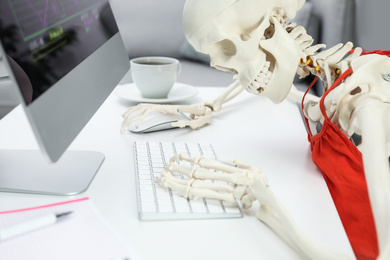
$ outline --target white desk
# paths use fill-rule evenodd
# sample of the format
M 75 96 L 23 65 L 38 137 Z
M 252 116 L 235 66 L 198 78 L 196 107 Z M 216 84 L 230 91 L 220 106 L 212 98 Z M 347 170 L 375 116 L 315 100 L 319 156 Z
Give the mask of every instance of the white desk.
M 167 141 L 195 141 L 212 143 L 219 157 L 225 160 L 238 159 L 260 166 L 267 174 L 273 191 L 291 213 L 297 224 L 309 238 L 333 250 L 346 253 L 353 258 L 353 254 L 322 176 L 311 161 L 309 145 L 304 127 L 296 105 L 288 101 L 275 105 L 266 99 L 245 93 L 226 104 L 221 112 L 214 114 L 213 123 L 199 130 L 179 129 L 142 135 L 136 134 L 121 134 L 119 130 L 122 120 L 121 115 L 127 107 L 134 104 L 124 102 L 112 94 L 73 144 L 71 148 L 96 150 L 105 153 L 106 159 L 87 192 L 74 197 L 62 197 L 4 193 L 0 193 L 0 211 L 33 206 L 81 197 L 89 196 L 111 224 L 138 252 L 145 259 L 284 259 L 299 259 L 295 253 L 264 225 L 254 217 L 255 208 L 247 211 L 244 217 L 239 219 L 153 222 L 140 222 L 137 218 L 132 142 L 136 140 Z M 18 108 L 0 121 L 0 148 L 36 148 L 37 145 L 21 109 Z M 186 102 L 197 103 L 215 96 L 224 89 L 221 88 L 202 87 L 198 96 Z

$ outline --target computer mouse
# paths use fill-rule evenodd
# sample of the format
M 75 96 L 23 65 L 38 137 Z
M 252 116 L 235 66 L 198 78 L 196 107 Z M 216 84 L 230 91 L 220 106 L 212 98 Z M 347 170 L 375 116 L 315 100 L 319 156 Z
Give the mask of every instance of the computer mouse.
M 169 114 L 164 114 L 154 111 L 147 115 L 142 121 L 138 122 L 138 126 L 137 123 L 137 119 L 135 120 L 127 127 L 129 131 L 133 132 L 134 133 L 148 133 L 176 128 L 178 127 L 173 127 L 171 124 L 180 120 L 188 120 L 186 117 L 180 114 L 175 115 Z

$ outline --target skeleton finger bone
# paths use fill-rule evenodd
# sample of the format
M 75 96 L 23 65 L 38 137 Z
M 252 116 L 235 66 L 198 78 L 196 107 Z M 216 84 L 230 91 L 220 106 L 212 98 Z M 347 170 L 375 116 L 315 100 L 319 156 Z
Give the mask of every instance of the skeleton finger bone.
M 154 111 L 158 111 L 164 114 L 177 114 L 178 106 L 173 106 L 159 105 L 142 103 L 138 105 L 137 106 L 128 108 L 123 114 L 124 120 L 121 127 L 121 132 L 136 119 L 137 119 L 136 125 L 137 125 L 142 121 L 144 120 L 147 115 Z
M 180 165 L 176 163 L 170 163 L 167 168 L 170 172 L 179 172 L 183 174 L 192 179 L 207 180 L 225 181 L 231 183 L 238 185 L 247 185 L 251 182 L 243 178 L 241 173 L 234 173 L 228 174 L 216 171 L 217 172 L 211 171 L 207 168 L 197 167 L 196 166 L 190 167 Z
M 225 201 L 231 203 L 236 203 L 236 200 L 233 195 L 233 187 L 226 184 L 226 185 L 210 182 L 203 181 L 192 179 L 185 180 L 178 178 L 174 177 L 170 172 L 165 171 L 157 180 L 156 178 L 156 183 L 163 187 L 167 187 L 171 189 L 179 195 L 185 198 L 192 199 L 197 200 L 195 199 L 206 198 L 215 199 Z
M 176 156 L 175 156 L 170 159 L 170 162 L 180 161 L 183 160 L 204 167 L 217 169 L 225 171 L 232 171 L 237 168 L 219 161 L 202 156 L 192 157 L 187 154 L 180 154 Z
M 251 171 L 261 173 L 262 175 L 262 171 L 261 168 L 250 164 L 248 164 L 242 161 L 238 160 L 233 160 L 232 163 L 234 166 L 240 169 L 246 169 Z
M 147 110 L 149 109 L 145 108 L 146 104 L 140 104 L 139 106 L 133 107 L 128 108 L 126 112 L 122 114 L 122 117 L 124 117 L 124 120 L 121 127 L 121 132 L 135 119 L 143 115 L 145 115 L 145 116 L 151 112 L 151 110 Z
M 212 119 L 211 112 L 211 110 L 204 115 L 194 120 L 188 121 L 184 120 L 180 120 L 171 124 L 174 127 L 183 128 L 188 126 L 192 129 L 197 129 L 205 125 L 210 123 Z
M 229 165 L 225 163 L 212 159 L 201 156 L 195 157 L 191 157 L 187 154 L 180 154 L 175 156 L 170 159 L 170 163 L 166 167 L 166 169 L 172 172 L 179 172 L 185 175 L 190 178 L 205 180 L 207 179 L 212 180 L 224 181 L 236 185 L 250 185 L 253 173 L 247 169 L 243 169 Z M 177 161 L 181 161 L 183 160 L 191 163 L 195 165 L 193 167 L 189 167 L 178 164 Z

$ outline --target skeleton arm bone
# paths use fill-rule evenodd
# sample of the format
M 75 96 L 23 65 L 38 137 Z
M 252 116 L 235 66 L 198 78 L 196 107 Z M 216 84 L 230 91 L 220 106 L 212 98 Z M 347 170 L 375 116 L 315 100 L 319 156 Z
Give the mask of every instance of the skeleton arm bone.
M 360 147 L 362 152 L 366 179 L 371 203 L 377 232 L 380 251 L 380 259 L 388 259 L 390 254 L 390 225 L 389 221 L 390 217 L 390 175 L 388 159 L 388 154 L 386 142 L 386 135 L 389 129 L 386 124 L 387 120 L 388 106 L 379 100 L 371 99 L 363 99 L 356 111 L 356 118 L 362 134 L 363 141 Z
M 307 259 L 325 260 L 326 259 L 349 259 L 347 256 L 341 255 L 327 250 L 314 243 L 303 235 L 295 224 L 293 220 L 282 204 L 278 201 L 272 192 L 265 197 L 269 200 L 266 205 L 264 202 L 264 194 L 258 193 L 257 182 L 254 185 L 254 193 L 257 198 L 262 204 L 259 210 L 256 214 L 256 217 L 261 221 L 268 226 L 282 239 L 299 254 L 302 258 Z
M 239 82 L 238 80 L 230 85 L 229 86 L 225 92 L 218 97 L 213 100 L 204 102 L 206 103 L 204 104 L 209 107 L 214 111 L 220 111 L 220 108 L 221 110 L 223 104 L 229 101 L 234 98 L 241 93 L 244 89 Z
M 304 259 L 347 259 L 345 256 L 336 254 L 325 250 L 312 242 L 303 235 L 295 224 L 292 218 L 283 206 L 277 199 L 269 187 L 265 174 L 257 167 L 253 166 L 237 161 L 233 161 L 232 166 L 218 161 L 201 156 L 193 158 L 185 154 L 181 154 L 172 158 L 167 166 L 165 171 L 157 181 L 161 186 L 168 187 L 181 196 L 191 199 L 206 198 L 223 200 L 231 203 L 238 199 L 245 208 L 249 208 L 254 200 L 258 200 L 261 205 L 259 210 L 256 215 L 258 219 L 269 227 Z M 170 174 L 174 172 L 179 172 L 187 176 L 188 179 L 177 178 Z M 177 163 L 177 161 L 187 161 L 195 166 L 189 167 Z M 218 183 L 210 182 L 210 180 L 220 181 Z
M 299 90 L 293 85 L 288 95 L 288 98 L 294 102 L 299 103 L 301 103 L 305 93 Z M 305 103 L 308 102 L 319 102 L 320 98 L 316 96 L 309 93 L 307 93 L 307 94 L 304 101 Z

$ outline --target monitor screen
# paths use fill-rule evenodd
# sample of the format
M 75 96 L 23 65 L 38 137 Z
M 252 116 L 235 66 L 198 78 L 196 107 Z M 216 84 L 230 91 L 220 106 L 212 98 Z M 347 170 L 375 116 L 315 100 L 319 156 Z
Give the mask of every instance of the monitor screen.
M 97 151 L 67 151 L 67 149 L 129 69 L 129 60 L 111 9 L 108 0 L 0 0 L 0 54 L 4 67 L 7 71 L 15 93 L 25 112 L 40 148 L 41 154 L 36 154 L 40 151 L 0 151 L 0 191 L 22 192 L 46 194 L 71 195 L 84 191 L 88 186 L 103 160 L 105 156 Z M 40 160 L 42 153 L 48 160 Z
M 112 14 L 102 17 L 101 12 L 107 6 L 106 0 L 1 0 L 0 5 L 0 13 L 1 38 L 5 51 L 22 69 L 27 75 L 31 83 L 32 91 L 19 77 L 18 79 L 26 104 L 31 103 L 105 43 L 110 38 L 118 31 Z

